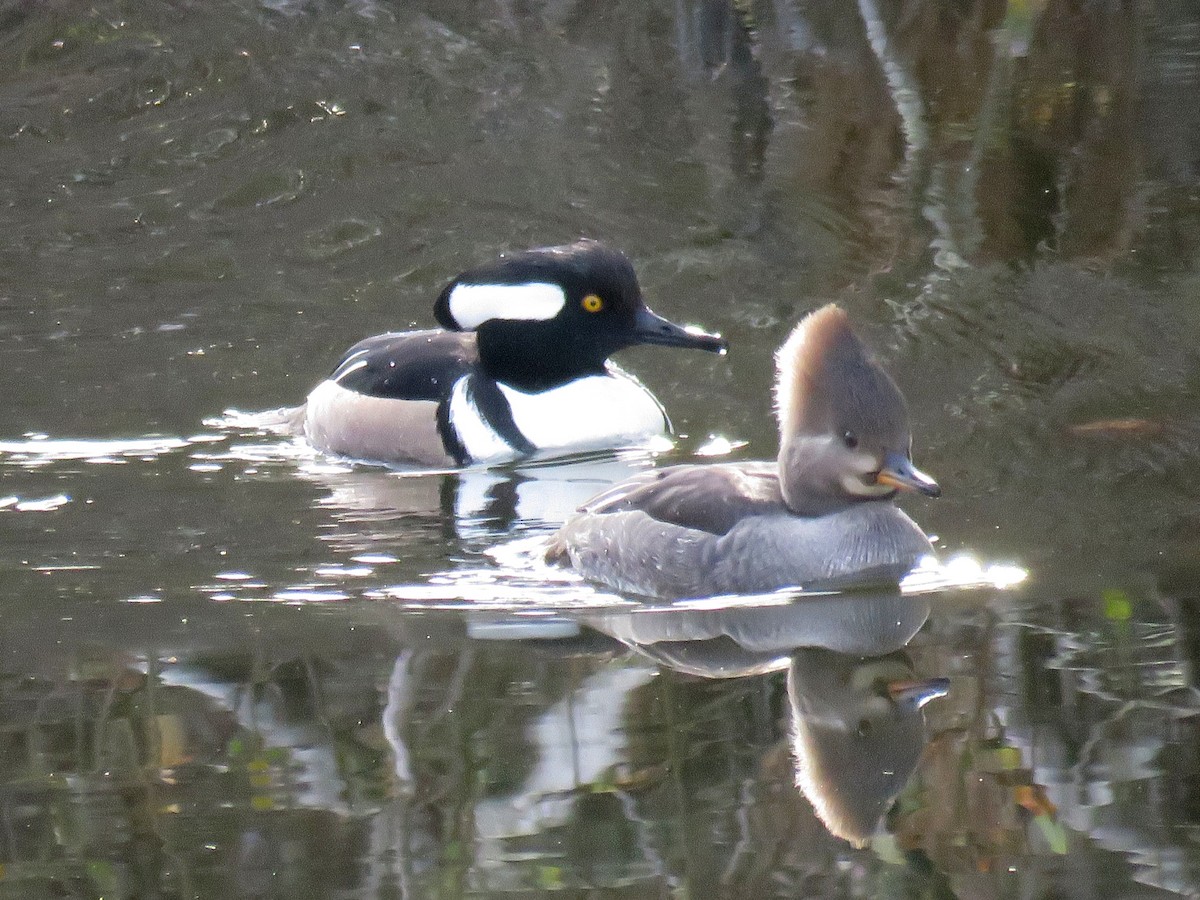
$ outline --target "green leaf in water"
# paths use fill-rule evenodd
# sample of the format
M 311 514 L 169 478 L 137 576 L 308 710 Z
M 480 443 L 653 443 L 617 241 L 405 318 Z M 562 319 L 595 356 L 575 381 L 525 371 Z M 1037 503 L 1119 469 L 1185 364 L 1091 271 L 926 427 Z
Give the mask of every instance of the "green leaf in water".
M 94 886 L 98 888 L 101 896 L 113 896 L 117 894 L 118 882 L 117 872 L 111 863 L 101 860 L 93 860 L 86 863 L 87 872 Z
M 1131 618 L 1132 610 L 1132 602 L 1127 592 L 1118 588 L 1109 588 L 1102 591 L 1102 598 L 1105 617 L 1111 621 L 1118 622 L 1125 622 Z
M 1048 814 L 1044 813 L 1034 817 L 1034 822 L 1042 833 L 1052 852 L 1059 855 L 1065 855 L 1067 851 L 1067 837 L 1065 828 Z
M 553 890 L 560 889 L 564 886 L 561 867 L 543 865 L 538 868 L 537 873 L 537 881 L 540 888 L 544 890 Z
M 994 758 L 997 764 L 999 770 L 1014 770 L 1020 768 L 1022 760 L 1019 748 L 1005 746 L 998 748 L 994 751 Z

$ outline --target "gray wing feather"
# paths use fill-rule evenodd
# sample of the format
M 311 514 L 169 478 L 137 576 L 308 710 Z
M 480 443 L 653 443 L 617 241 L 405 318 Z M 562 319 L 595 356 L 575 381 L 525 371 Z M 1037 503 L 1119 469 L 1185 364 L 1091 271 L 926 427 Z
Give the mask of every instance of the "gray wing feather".
M 660 523 L 717 535 L 726 535 L 736 523 L 750 516 L 785 512 L 775 466 L 772 462 L 743 464 L 675 466 L 640 474 L 599 494 L 581 508 L 582 513 L 598 516 L 621 512 L 639 511 Z

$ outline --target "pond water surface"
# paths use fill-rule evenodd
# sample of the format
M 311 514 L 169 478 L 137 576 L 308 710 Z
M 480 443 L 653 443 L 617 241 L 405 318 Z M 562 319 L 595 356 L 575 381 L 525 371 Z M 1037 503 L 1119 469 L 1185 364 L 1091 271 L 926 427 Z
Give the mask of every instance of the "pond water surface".
M 1200 896 L 1200 480 L 1200 15 L 1187 3 L 620 0 L 614 1 L 0 1 L 0 538 L 0 897 L 1119 897 Z M 709 598 L 668 607 L 596 590 L 538 562 L 540 544 L 583 499 L 629 472 L 675 460 L 773 457 L 772 353 L 803 313 L 833 299 L 845 306 L 909 398 L 917 464 L 941 482 L 943 498 L 905 502 L 953 568 L 888 595 Z M 455 272 L 514 248 L 565 242 L 586 234 L 627 251 L 656 312 L 726 334 L 728 357 L 646 348 L 619 356 L 667 404 L 679 436 L 673 447 L 619 457 L 464 473 L 403 473 L 322 457 L 243 414 L 297 403 L 359 337 L 432 324 L 432 299 Z M 928 678 L 940 697 L 880 713 L 881 683 Z

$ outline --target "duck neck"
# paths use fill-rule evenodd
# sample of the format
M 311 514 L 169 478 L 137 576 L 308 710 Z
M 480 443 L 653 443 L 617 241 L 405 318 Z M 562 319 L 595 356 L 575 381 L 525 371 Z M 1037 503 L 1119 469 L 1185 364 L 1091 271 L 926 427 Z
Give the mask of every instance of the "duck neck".
M 786 506 L 795 515 L 815 518 L 845 510 L 861 503 L 891 498 L 889 496 L 856 496 L 847 492 L 840 480 L 841 472 L 809 442 L 802 440 L 784 441 L 780 447 L 777 462 L 781 493 Z
M 486 323 L 477 332 L 476 336 L 480 367 L 488 377 L 505 383 L 524 392 L 540 392 L 554 388 L 580 377 L 605 374 L 605 361 L 596 354 L 584 353 L 567 341 L 547 341 L 536 335 L 529 333 L 532 329 L 517 327 L 487 327 L 496 323 Z
M 811 487 L 807 486 L 800 490 L 789 488 L 787 481 L 781 479 L 781 489 L 784 500 L 788 508 L 793 514 L 805 517 L 816 518 L 841 511 L 849 507 L 854 501 L 848 500 L 845 496 L 814 492 Z

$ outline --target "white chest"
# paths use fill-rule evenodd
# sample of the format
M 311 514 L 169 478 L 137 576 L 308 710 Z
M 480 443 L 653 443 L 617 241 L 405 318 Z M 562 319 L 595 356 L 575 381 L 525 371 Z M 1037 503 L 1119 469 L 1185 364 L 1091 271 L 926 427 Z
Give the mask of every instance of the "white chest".
M 669 432 L 669 422 L 660 404 L 636 379 L 616 367 L 610 366 L 610 374 L 585 377 L 546 391 L 526 393 L 500 383 L 499 388 L 508 404 L 516 429 L 538 450 L 579 450 L 612 448 L 630 445 Z M 510 459 L 518 455 L 493 427 L 472 401 L 464 380 L 456 384 L 451 397 L 450 414 L 459 438 L 472 458 L 478 462 Z

